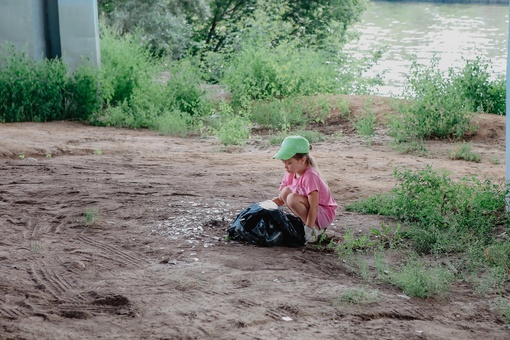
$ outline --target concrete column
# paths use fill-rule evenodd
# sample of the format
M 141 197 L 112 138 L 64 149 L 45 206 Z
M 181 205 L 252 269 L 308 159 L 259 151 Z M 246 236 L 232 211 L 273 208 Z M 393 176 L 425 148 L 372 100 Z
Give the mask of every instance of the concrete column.
M 45 33 L 45 14 L 44 1 L 38 0 L 0 0 L 0 43 L 11 42 L 18 50 L 26 52 L 29 57 L 39 60 L 47 55 L 47 43 Z
M 58 14 L 60 38 L 60 48 L 64 62 L 68 65 L 70 70 L 74 70 L 78 65 L 82 64 L 84 59 L 89 60 L 95 65 L 100 67 L 100 51 L 98 21 L 98 11 L 97 0 L 58 0 Z

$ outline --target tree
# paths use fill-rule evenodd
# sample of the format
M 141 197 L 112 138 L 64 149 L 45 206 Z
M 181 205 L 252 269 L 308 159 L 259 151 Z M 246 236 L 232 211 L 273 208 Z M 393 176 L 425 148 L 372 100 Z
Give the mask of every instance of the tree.
M 168 54 L 179 59 L 188 49 L 193 49 L 194 53 L 200 53 L 205 51 L 218 52 L 224 49 L 228 51 L 233 48 L 257 10 L 282 11 L 276 15 L 268 13 L 271 17 L 278 18 L 278 24 L 285 28 L 272 33 L 280 36 L 272 39 L 276 45 L 280 39 L 300 39 L 303 45 L 321 48 L 327 47 L 329 41 L 344 42 L 347 28 L 359 20 L 366 6 L 367 0 L 229 0 L 98 0 L 101 16 L 121 34 L 139 32 L 142 38 L 155 52 Z
M 160 55 L 165 54 L 177 59 L 181 57 L 194 43 L 194 37 L 193 27 L 195 23 L 204 21 L 209 15 L 209 7 L 204 1 L 198 0 L 98 0 L 99 11 L 102 19 L 120 35 L 137 33 L 145 44 L 156 54 Z
M 198 31 L 208 50 L 216 52 L 228 46 L 241 31 L 248 18 L 252 17 L 257 9 L 283 9 L 280 18 L 282 25 L 288 24 L 293 28 L 289 31 L 284 30 L 285 38 L 289 35 L 302 39 L 303 44 L 325 47 L 328 40 L 332 38 L 339 42 L 344 42 L 347 28 L 359 20 L 366 7 L 367 0 L 300 0 L 296 1 L 282 0 L 275 1 L 257 0 L 212 0 L 210 4 L 211 16 L 202 28 Z

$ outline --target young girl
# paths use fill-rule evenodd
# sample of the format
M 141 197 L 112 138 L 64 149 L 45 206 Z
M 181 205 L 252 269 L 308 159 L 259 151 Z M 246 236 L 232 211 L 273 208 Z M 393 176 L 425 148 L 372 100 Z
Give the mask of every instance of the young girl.
M 302 220 L 305 225 L 305 237 L 308 242 L 315 242 L 319 234 L 325 231 L 334 219 L 337 208 L 337 204 L 332 196 L 328 186 L 320 174 L 312 158 L 309 154 L 311 147 L 307 139 L 300 136 L 288 136 L 283 142 L 280 149 L 273 157 L 282 161 L 287 172 L 284 176 L 279 189 L 279 196 L 272 200 L 280 206 L 285 205 L 296 215 Z

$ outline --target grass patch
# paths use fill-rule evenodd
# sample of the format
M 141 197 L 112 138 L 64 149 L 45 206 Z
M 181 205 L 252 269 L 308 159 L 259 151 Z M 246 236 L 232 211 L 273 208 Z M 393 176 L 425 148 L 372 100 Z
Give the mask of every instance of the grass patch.
M 100 220 L 100 216 L 99 211 L 95 208 L 86 208 L 83 214 L 83 225 L 86 227 L 91 227 L 96 225 Z
M 349 289 L 344 292 L 334 301 L 334 305 L 338 305 L 343 303 L 352 304 L 365 304 L 379 302 L 381 299 L 381 294 L 379 290 L 370 288 L 365 286 L 365 287 Z
M 449 152 L 450 159 L 455 160 L 464 160 L 478 163 L 482 160 L 480 154 L 474 152 L 471 145 L 467 143 L 462 143 L 459 145 L 454 149 Z
M 400 288 L 410 296 L 425 298 L 435 295 L 445 294 L 454 273 L 472 284 L 473 288 L 477 293 L 486 294 L 500 291 L 509 277 L 510 269 L 510 241 L 505 237 L 509 225 L 508 215 L 505 210 L 506 188 L 502 185 L 486 180 L 482 181 L 474 177 L 453 180 L 447 171 L 437 171 L 428 166 L 424 169 L 415 171 L 395 169 L 394 175 L 398 184 L 391 192 L 383 193 L 358 200 L 347 205 L 346 210 L 396 217 L 401 223 L 393 227 L 382 225 L 380 229 L 373 228 L 369 235 L 359 235 L 355 237 L 351 231 L 346 232 L 343 243 L 338 245 L 339 255 L 347 256 L 362 252 L 390 249 L 405 249 L 414 253 L 412 260 L 395 270 L 386 267 L 384 276 L 379 269 L 376 276 Z M 430 266 L 427 254 L 432 254 L 437 258 L 444 258 L 449 265 Z M 371 277 L 366 274 L 366 269 L 362 265 L 357 267 L 362 277 Z
M 397 270 L 390 273 L 390 282 L 401 289 L 406 294 L 411 297 L 426 298 L 436 295 L 444 295 L 449 291 L 450 285 L 454 277 L 453 273 L 447 269 L 442 267 L 432 267 L 423 261 L 412 260 Z

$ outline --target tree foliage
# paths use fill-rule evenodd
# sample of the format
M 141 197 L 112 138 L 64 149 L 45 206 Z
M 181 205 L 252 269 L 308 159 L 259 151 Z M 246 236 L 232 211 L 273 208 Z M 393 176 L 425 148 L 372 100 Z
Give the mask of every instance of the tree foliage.
M 100 13 L 109 26 L 113 27 L 121 34 L 140 32 L 143 40 L 156 52 L 168 54 L 175 58 L 179 58 L 190 49 L 196 54 L 206 51 L 218 52 L 235 48 L 238 40 L 257 10 L 271 11 L 275 9 L 283 11 L 276 16 L 279 20 L 275 32 L 280 34 L 272 41 L 276 43 L 282 38 L 294 37 L 299 39 L 303 45 L 321 47 L 326 47 L 331 40 L 343 42 L 348 27 L 360 19 L 361 14 L 365 8 L 367 0 L 300 0 L 296 1 L 284 0 L 269 1 L 264 0 L 98 0 Z M 280 31 L 280 27 L 291 27 Z

